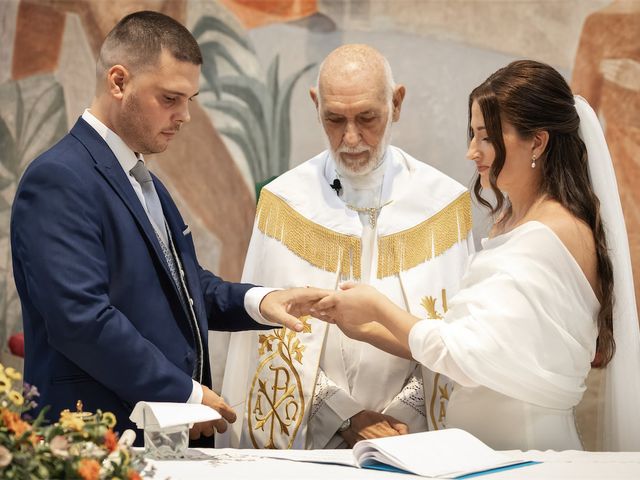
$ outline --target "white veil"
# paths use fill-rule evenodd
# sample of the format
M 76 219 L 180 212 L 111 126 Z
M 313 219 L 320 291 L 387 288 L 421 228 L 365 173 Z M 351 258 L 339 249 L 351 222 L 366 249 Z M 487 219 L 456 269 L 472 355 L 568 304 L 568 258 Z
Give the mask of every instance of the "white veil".
M 575 106 L 580 119 L 579 133 L 586 146 L 589 160 L 589 172 L 594 191 L 600 201 L 600 211 L 606 234 L 614 275 L 614 294 L 613 327 L 616 350 L 612 360 L 606 368 L 603 422 L 599 425 L 600 445 L 604 451 L 640 451 L 640 336 L 627 234 L 613 166 L 604 135 L 597 116 L 586 100 L 579 96 L 575 96 Z

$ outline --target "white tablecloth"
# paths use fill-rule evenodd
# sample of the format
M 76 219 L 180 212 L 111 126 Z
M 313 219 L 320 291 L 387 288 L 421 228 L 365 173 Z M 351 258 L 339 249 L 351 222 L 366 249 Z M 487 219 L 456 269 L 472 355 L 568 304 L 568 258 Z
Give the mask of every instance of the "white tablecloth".
M 398 479 L 423 478 L 412 475 L 354 468 L 346 466 L 310 463 L 268 458 L 269 452 L 264 450 L 210 449 L 190 449 L 187 459 L 176 461 L 149 460 L 149 466 L 155 468 L 154 479 L 163 480 L 170 478 L 174 480 L 216 479 L 279 480 L 292 479 L 299 480 L 306 479 L 331 480 L 354 479 Z M 480 476 L 480 480 L 534 479 L 539 480 L 563 479 L 640 480 L 640 452 L 621 452 L 617 453 L 568 451 L 560 452 L 518 451 L 506 453 L 543 463 Z

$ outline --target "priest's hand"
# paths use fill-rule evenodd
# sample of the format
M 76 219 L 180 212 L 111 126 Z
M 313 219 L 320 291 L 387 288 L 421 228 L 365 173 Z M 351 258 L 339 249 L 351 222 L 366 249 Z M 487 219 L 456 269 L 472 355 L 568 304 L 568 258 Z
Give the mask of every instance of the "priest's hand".
M 351 449 L 357 442 L 361 440 L 401 435 L 409 433 L 408 426 L 396 419 L 388 415 L 369 410 L 364 410 L 351 417 L 351 426 L 340 434 Z
M 197 423 L 193 425 L 189 432 L 189 438 L 193 440 L 200 438 L 201 436 L 210 437 L 216 432 L 222 433 L 226 431 L 229 423 L 234 423 L 236 420 L 236 415 L 233 409 L 225 402 L 223 398 L 207 387 L 202 384 L 203 394 L 202 404 L 207 405 L 219 412 L 222 418 L 217 420 Z
M 299 317 L 309 314 L 312 306 L 320 300 L 333 292 L 332 291 L 309 287 L 307 288 L 294 288 L 282 290 L 276 290 L 269 293 L 263 298 L 260 304 L 260 312 L 266 320 L 279 324 L 285 327 L 298 332 L 303 330 L 303 325 Z

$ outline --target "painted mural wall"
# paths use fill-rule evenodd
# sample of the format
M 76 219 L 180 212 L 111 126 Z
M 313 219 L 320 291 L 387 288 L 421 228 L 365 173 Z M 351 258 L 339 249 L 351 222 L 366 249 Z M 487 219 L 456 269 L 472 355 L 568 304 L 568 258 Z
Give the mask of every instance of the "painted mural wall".
M 12 278 L 8 233 L 11 202 L 21 173 L 32 159 L 62 136 L 90 103 L 95 85 L 94 62 L 103 37 L 124 14 L 148 8 L 171 15 L 189 27 L 200 44 L 205 58 L 201 79 L 201 94 L 191 110 L 192 120 L 165 153 L 152 157 L 150 167 L 170 189 L 193 232 L 201 264 L 228 279 L 239 280 L 255 210 L 256 189 L 271 178 L 324 150 L 325 140 L 307 90 L 316 82 L 318 63 L 334 48 L 345 43 L 368 43 L 379 49 L 390 61 L 396 81 L 408 88 L 401 119 L 392 129 L 393 143 L 465 184 L 471 186 L 474 166 L 465 159 L 468 92 L 496 69 L 517 58 L 531 58 L 552 64 L 595 106 L 605 126 L 620 184 L 636 274 L 636 292 L 640 290 L 640 195 L 634 187 L 640 180 L 640 1 L 580 0 L 463 0 L 108 0 L 0 0 L 0 360 L 7 361 L 7 337 L 21 330 L 20 309 Z M 486 235 L 488 221 L 483 211 L 474 209 L 474 233 L 477 240 Z

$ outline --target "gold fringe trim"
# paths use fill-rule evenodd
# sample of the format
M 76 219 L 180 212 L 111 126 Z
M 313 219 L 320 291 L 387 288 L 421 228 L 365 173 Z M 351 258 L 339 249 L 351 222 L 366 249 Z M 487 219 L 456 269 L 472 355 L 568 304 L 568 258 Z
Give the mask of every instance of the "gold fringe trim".
M 465 192 L 442 210 L 423 222 L 409 229 L 379 238 L 378 270 L 377 274 L 378 278 L 384 278 L 415 267 L 443 253 L 457 243 L 467 238 L 472 227 L 471 210 L 471 198 L 469 193 Z
M 305 218 L 288 205 L 284 200 L 264 188 L 261 192 L 256 214 L 258 228 L 264 234 L 279 241 L 296 255 L 320 269 L 331 272 L 340 273 L 341 277 L 359 279 L 361 275 L 361 240 L 356 236 L 337 233 Z M 470 193 L 466 192 L 432 217 L 409 229 L 379 238 L 378 279 L 384 278 L 417 266 L 443 253 L 457 243 L 467 238 L 472 226 Z
M 266 235 L 279 241 L 295 254 L 316 267 L 329 272 L 340 272 L 341 276 L 359 279 L 361 274 L 360 268 L 361 260 L 361 239 L 352 235 L 340 234 L 311 221 L 301 215 L 292 208 L 283 200 L 264 188 L 261 192 L 256 214 L 259 230 Z

